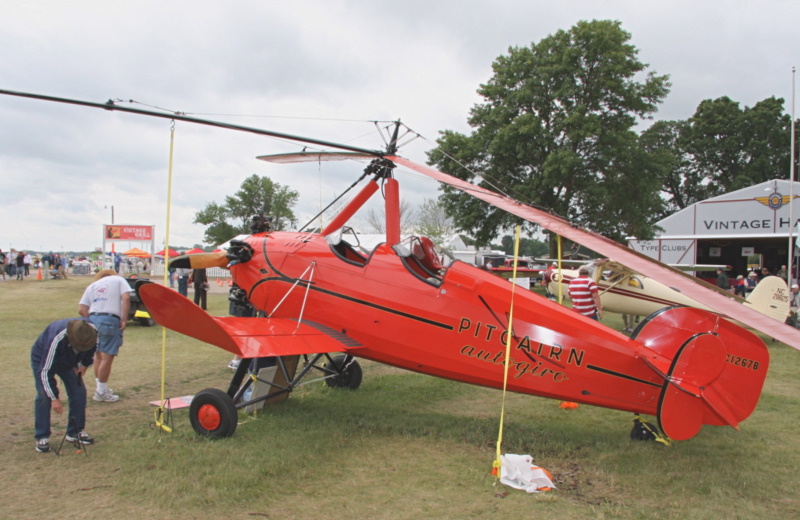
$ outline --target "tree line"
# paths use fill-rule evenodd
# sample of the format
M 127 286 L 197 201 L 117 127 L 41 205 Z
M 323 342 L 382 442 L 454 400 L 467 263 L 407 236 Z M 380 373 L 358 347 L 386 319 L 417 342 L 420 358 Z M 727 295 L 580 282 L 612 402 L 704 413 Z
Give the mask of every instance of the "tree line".
M 551 211 L 575 223 L 622 242 L 628 235 L 650 240 L 657 232 L 657 221 L 696 202 L 766 180 L 789 177 L 791 117 L 783 112 L 784 99 L 770 97 L 748 108 L 727 97 L 704 100 L 686 121 L 657 121 L 639 133 L 637 127 L 651 120 L 671 87 L 668 75 L 659 75 L 638 59 L 638 52 L 618 21 L 594 21 L 575 24 L 527 47 L 513 47 L 493 62 L 493 76 L 477 90 L 483 100 L 472 107 L 468 121 L 473 131 L 468 135 L 448 130 L 441 131 L 436 147 L 429 152 L 429 163 L 450 174 L 505 193 L 525 203 Z M 441 200 L 459 228 L 486 244 L 501 231 L 518 223 L 516 218 L 446 187 Z
M 784 99 L 769 97 L 748 108 L 725 96 L 702 101 L 688 120 L 651 122 L 671 87 L 668 75 L 656 73 L 638 59 L 638 51 L 617 20 L 583 21 L 524 47 L 511 47 L 493 62 L 493 76 L 477 90 L 482 100 L 469 110 L 470 134 L 442 129 L 427 162 L 445 172 L 561 216 L 576 224 L 622 242 L 629 236 L 650 240 L 658 231 L 657 221 L 704 199 L 772 179 L 789 177 L 791 116 L 784 112 Z M 205 241 L 215 245 L 248 230 L 248 219 L 259 212 L 275 217 L 276 230 L 296 224 L 292 208 L 298 197 L 297 192 L 254 174 L 243 183 L 241 190 L 221 204 L 210 203 L 196 215 L 195 222 L 207 225 Z M 531 234 L 537 231 L 534 226 L 458 191 L 443 187 L 439 200 L 426 200 L 417 213 L 421 235 L 442 236 L 457 230 L 477 245 L 488 245 L 519 223 Z

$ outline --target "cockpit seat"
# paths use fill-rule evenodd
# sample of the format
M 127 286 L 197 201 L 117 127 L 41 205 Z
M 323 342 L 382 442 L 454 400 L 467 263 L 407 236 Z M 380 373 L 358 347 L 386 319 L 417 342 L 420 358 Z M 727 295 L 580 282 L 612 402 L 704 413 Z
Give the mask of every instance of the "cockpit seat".
M 427 237 L 422 236 L 414 240 L 412 247 L 414 256 L 418 259 L 421 265 L 427 270 L 436 275 L 443 267 L 435 250 L 435 247 L 432 241 Z

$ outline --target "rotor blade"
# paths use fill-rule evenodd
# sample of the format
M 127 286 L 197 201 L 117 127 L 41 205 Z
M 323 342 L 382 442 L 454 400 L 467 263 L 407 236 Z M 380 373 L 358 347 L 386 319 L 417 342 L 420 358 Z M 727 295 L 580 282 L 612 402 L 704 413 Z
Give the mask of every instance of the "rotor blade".
M 738 303 L 729 296 L 711 291 L 702 281 L 635 251 L 606 237 L 593 232 L 575 227 L 565 220 L 541 210 L 522 204 L 508 197 L 498 194 L 425 165 L 418 164 L 398 156 L 387 156 L 386 158 L 398 164 L 449 186 L 460 190 L 505 211 L 541 226 L 550 231 L 582 245 L 610 259 L 620 262 L 627 267 L 667 285 L 678 289 L 687 296 L 709 307 L 719 313 L 741 322 L 800 351 L 800 331 L 794 328 L 774 320 L 765 318 L 763 314 Z
M 351 151 L 375 157 L 380 157 L 384 155 L 381 151 L 362 148 L 340 143 L 334 143 L 307 137 L 288 134 L 224 122 L 191 117 L 178 112 L 171 112 L 167 113 L 129 107 L 121 106 L 110 100 L 105 103 L 99 103 L 68 98 L 63 98 L 39 94 L 0 89 L 0 95 L 7 95 L 75 105 L 103 109 L 103 110 L 124 112 L 192 123 L 268 136 L 315 145 Z
M 169 262 L 169 267 L 197 269 L 217 267 L 227 268 L 229 263 L 225 251 L 213 253 L 200 253 L 188 255 L 184 255 L 173 258 Z
M 723 271 L 727 271 L 731 270 L 731 265 L 703 264 L 668 264 L 673 267 L 682 271 L 714 272 L 718 269 L 722 269 Z
M 351 159 L 367 159 L 371 160 L 375 158 L 375 155 L 353 152 L 324 152 L 317 151 L 313 152 L 301 152 L 280 154 L 256 156 L 256 158 L 267 162 L 283 164 L 308 162 L 341 161 Z
M 560 261 L 556 258 L 534 258 L 534 261 L 546 264 L 550 263 L 554 263 L 558 264 L 560 262 L 563 267 L 570 268 L 576 268 L 581 266 L 590 262 L 590 260 L 584 260 L 562 259 Z

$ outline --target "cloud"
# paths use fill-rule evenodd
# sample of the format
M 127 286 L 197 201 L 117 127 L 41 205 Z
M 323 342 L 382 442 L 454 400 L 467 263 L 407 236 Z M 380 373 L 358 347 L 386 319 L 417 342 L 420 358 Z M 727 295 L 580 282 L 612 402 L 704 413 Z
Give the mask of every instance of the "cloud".
M 432 141 L 440 130 L 470 131 L 466 123 L 470 108 L 479 101 L 475 90 L 492 76 L 491 62 L 511 46 L 526 46 L 581 20 L 618 19 L 645 61 L 659 74 L 669 74 L 674 88 L 656 117 L 666 119 L 688 119 L 701 100 L 727 95 L 746 106 L 773 95 L 790 99 L 792 54 L 797 44 L 793 25 L 800 7 L 784 0 L 766 5 L 732 1 L 724 6 L 684 1 L 656 5 L 632 1 L 533 2 L 522 0 L 445 2 L 327 1 L 221 3 L 208 0 L 128 3 L 78 0 L 69 3 L 31 2 L 6 5 L 0 24 L 0 45 L 7 50 L 0 65 L 1 88 L 100 102 L 119 98 L 121 106 L 181 111 L 209 118 L 372 148 L 384 146 L 371 121 L 399 119 Z M 113 205 L 116 223 L 156 225 L 156 249 L 165 241 L 171 121 L 0 95 L 0 167 L 4 181 L 0 192 L 1 248 L 90 250 L 101 245 L 101 225 L 109 222 Z M 300 144 L 179 122 L 175 124 L 170 213 L 170 244 L 191 246 L 203 240 L 203 226 L 192 224 L 195 211 L 236 191 L 244 179 L 256 172 L 299 191 L 298 220 L 302 223 L 359 177 L 363 164 L 274 165 L 255 160 L 258 155 L 299 150 Z M 435 185 L 401 172 L 402 195 L 415 203 L 436 195 Z M 412 160 L 424 161 L 430 141 L 417 140 L 402 150 Z

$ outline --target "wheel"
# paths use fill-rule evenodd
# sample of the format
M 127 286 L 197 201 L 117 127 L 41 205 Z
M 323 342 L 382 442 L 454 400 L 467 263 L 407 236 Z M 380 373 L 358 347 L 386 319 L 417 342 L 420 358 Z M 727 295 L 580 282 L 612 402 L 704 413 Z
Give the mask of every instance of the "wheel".
M 136 318 L 137 322 L 141 325 L 146 327 L 150 327 L 154 325 L 155 323 L 153 319 L 151 318 Z
M 348 388 L 354 390 L 358 388 L 362 381 L 362 370 L 358 362 L 350 356 L 344 355 L 340 355 L 333 358 L 332 363 L 326 363 L 324 367 L 330 370 L 341 371 L 339 374 L 329 377 L 325 380 L 327 385 L 332 388 Z M 345 365 L 348 366 L 342 370 Z M 351 362 L 347 365 L 348 360 Z
M 195 395 L 190 406 L 190 420 L 193 428 L 200 435 L 215 438 L 229 437 L 233 435 L 238 423 L 238 414 L 233 402 L 229 395 L 223 391 L 215 388 L 208 388 Z

